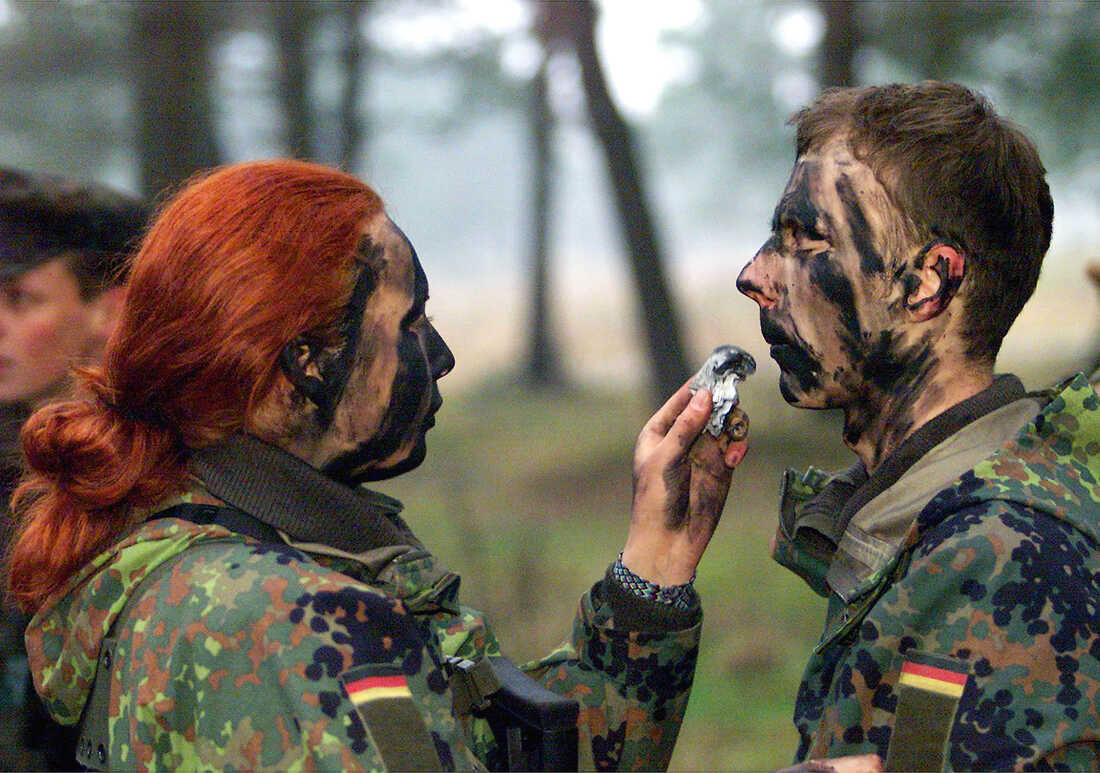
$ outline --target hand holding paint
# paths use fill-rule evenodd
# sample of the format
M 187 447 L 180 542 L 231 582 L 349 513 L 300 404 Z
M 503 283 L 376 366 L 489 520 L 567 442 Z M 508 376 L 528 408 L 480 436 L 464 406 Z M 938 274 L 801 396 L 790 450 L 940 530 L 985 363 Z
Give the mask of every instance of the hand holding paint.
M 660 586 L 680 585 L 690 582 L 721 515 L 727 496 L 733 469 L 746 454 L 746 440 L 728 441 L 724 449 L 720 447 L 719 440 L 703 431 L 713 413 L 714 401 L 709 387 L 699 387 L 690 382 L 681 387 L 647 423 L 640 434 L 635 450 L 634 469 L 634 494 L 630 529 L 622 557 L 622 563 L 636 575 Z M 705 442 L 692 454 L 701 434 Z

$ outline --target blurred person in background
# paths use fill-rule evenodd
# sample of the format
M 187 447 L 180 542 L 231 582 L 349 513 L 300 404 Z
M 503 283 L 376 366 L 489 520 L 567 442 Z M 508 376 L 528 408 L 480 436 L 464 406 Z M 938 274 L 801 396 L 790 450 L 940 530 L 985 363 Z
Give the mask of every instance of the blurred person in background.
M 141 202 L 102 187 L 60 177 L 0 168 L 0 429 L 0 544 L 6 547 L 12 531 L 8 502 L 20 472 L 18 443 L 20 427 L 32 410 L 66 393 L 72 366 L 97 362 L 121 307 L 120 273 L 127 253 L 139 243 L 148 213 Z M 0 655 L 4 677 L 0 699 L 0 767 L 7 770 L 46 767 L 73 769 L 72 732 L 51 722 L 30 685 L 23 642 L 26 619 L 9 603 L 3 604 Z
M 797 154 L 793 171 L 775 211 L 771 236 L 742 271 L 736 284 L 759 305 L 762 334 L 781 370 L 780 389 L 788 403 L 802 408 L 843 410 L 845 441 L 858 460 L 840 474 L 787 472 L 772 555 L 828 600 L 827 623 L 798 690 L 794 719 L 801 738 L 795 759 L 877 752 L 890 770 L 1098 769 L 1100 749 L 1100 402 L 1083 374 L 1044 391 L 1028 393 L 1016 376 L 995 374 L 995 357 L 1008 330 L 1035 288 L 1051 235 L 1054 208 L 1037 150 L 1021 131 L 997 115 L 985 99 L 957 84 L 927 83 L 827 91 L 795 116 Z
M 442 402 L 436 383 L 454 367 L 452 354 L 426 315 L 429 285 L 415 251 L 369 187 L 340 171 L 301 162 L 268 160 L 224 167 L 197 178 L 164 207 L 130 267 L 128 295 L 102 366 L 81 371 L 81 393 L 35 412 L 23 432 L 28 475 L 14 497 L 21 524 L 10 560 L 10 593 L 33 617 L 26 638 L 35 684 L 52 716 L 66 725 L 82 722 L 81 760 L 111 769 L 178 768 L 465 769 L 498 753 L 495 739 L 456 688 L 467 667 L 501 651 L 484 618 L 458 602 L 459 578 L 438 564 L 401 517 L 402 504 L 360 485 L 412 471 L 425 458 L 427 433 Z M 722 450 L 710 436 L 687 458 L 710 413 L 710 394 L 683 387 L 651 418 L 639 436 L 634 458 L 635 491 L 624 552 L 582 598 L 570 637 L 549 656 L 525 668 L 540 684 L 579 703 L 579 763 L 584 768 L 660 769 L 667 766 L 685 710 L 697 658 L 702 612 L 691 580 L 723 507 L 732 471 L 747 448 L 742 440 Z

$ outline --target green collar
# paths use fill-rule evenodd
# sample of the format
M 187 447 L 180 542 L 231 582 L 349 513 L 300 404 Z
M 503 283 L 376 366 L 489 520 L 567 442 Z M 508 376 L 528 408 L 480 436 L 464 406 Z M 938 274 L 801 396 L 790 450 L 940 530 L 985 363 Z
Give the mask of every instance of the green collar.
M 422 546 L 399 514 L 404 507 L 398 500 L 364 488 L 352 488 L 329 479 L 301 459 L 246 433 L 237 433 L 209 447 L 193 451 L 190 460 L 191 470 L 212 495 L 286 534 L 298 542 L 319 543 L 353 555 L 396 545 Z

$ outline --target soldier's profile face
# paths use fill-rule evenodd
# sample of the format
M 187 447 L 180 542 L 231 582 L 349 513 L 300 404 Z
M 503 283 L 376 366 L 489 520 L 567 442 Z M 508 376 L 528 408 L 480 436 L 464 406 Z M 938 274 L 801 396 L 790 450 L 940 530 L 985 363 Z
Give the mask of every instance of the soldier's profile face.
M 95 334 L 100 322 L 97 316 L 100 310 L 96 299 L 82 300 L 77 281 L 63 258 L 55 258 L 12 279 L 0 282 L 0 403 L 24 402 L 32 405 L 55 394 L 66 384 L 71 367 L 75 364 L 85 364 L 96 355 L 99 342 Z
M 853 156 L 845 141 L 835 139 L 799 157 L 773 216 L 771 236 L 740 274 L 737 287 L 759 304 L 762 335 L 771 346 L 771 355 L 781 369 L 780 386 L 784 398 L 793 405 L 812 408 L 844 407 L 867 396 L 869 388 L 887 390 L 902 369 L 923 367 L 921 359 L 928 353 L 910 340 L 905 325 L 905 290 L 901 269 L 913 247 L 900 232 L 898 213 L 871 168 Z
M 343 396 L 335 411 L 330 432 L 336 436 L 343 451 L 322 467 L 332 477 L 352 483 L 388 478 L 417 467 L 426 456 L 426 435 L 442 402 L 436 382 L 454 367 L 453 355 L 427 317 L 428 279 L 409 240 L 387 217 L 381 215 L 365 224 L 360 258 L 377 272 L 377 283 L 365 306 L 356 355 Z

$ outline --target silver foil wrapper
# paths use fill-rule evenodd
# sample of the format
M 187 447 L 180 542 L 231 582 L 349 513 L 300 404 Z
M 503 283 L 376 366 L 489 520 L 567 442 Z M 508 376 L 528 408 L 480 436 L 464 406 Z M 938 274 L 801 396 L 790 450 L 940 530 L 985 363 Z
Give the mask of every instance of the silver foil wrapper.
M 694 378 L 690 388 L 693 393 L 704 388 L 712 392 L 712 411 L 705 428 L 715 439 L 722 434 L 728 413 L 740 402 L 736 386 L 756 371 L 755 359 L 745 350 L 733 345 L 723 345 L 716 348 L 708 358 Z

